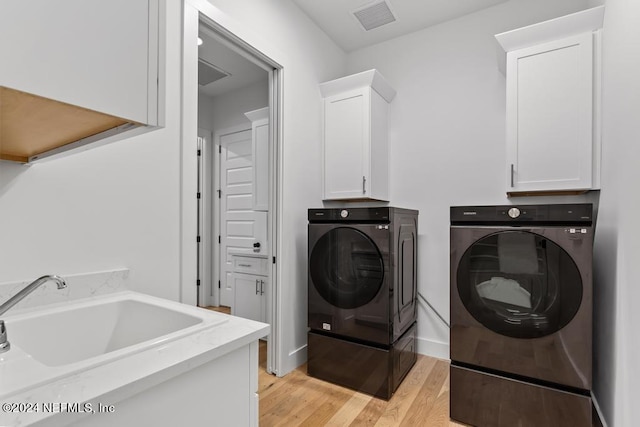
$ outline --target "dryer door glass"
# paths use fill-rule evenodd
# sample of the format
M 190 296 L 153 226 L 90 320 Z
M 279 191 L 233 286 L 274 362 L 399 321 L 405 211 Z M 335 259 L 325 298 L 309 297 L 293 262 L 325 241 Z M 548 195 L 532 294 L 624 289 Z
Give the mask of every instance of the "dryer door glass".
M 460 298 L 468 311 L 477 321 L 497 333 L 516 338 L 534 338 L 552 334 L 567 325 L 576 314 L 582 301 L 582 282 L 578 268 L 569 255 L 559 246 L 550 240 L 532 232 L 504 231 L 484 237 L 473 244 L 462 257 L 457 272 L 457 285 Z
M 345 227 L 339 227 L 329 231 L 320 238 L 312 249 L 309 264 L 309 271 L 313 284 L 320 295 L 332 305 L 344 309 L 351 309 L 359 307 L 368 303 L 377 295 L 383 283 L 384 275 L 384 268 L 383 259 L 375 244 L 367 235 L 356 229 Z

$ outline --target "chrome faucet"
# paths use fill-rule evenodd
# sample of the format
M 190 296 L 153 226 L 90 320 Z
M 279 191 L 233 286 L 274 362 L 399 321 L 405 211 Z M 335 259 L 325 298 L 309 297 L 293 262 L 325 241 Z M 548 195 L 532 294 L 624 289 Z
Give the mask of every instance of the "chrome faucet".
M 58 289 L 63 289 L 67 287 L 67 285 L 64 279 L 56 275 L 45 275 L 33 281 L 4 303 L 0 305 L 0 315 L 2 315 L 36 289 L 48 281 L 55 281 Z M 10 344 L 7 338 L 7 333 L 4 321 L 0 320 L 0 353 L 7 352 L 10 348 Z

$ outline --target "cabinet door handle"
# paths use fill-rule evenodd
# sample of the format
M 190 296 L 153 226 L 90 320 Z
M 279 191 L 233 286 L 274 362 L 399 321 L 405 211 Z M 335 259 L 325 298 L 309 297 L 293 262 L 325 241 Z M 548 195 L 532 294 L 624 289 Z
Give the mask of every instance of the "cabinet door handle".
M 260 295 L 263 295 L 264 294 L 263 285 L 264 285 L 264 281 L 262 280 L 260 280 Z
M 510 177 L 511 181 L 510 184 L 513 189 L 514 185 L 514 164 L 511 164 L 510 167 Z
M 259 282 L 260 282 L 257 278 L 256 281 L 256 295 L 260 294 L 259 293 Z
M 362 186 L 363 194 L 366 194 L 366 178 L 364 175 L 362 178 Z

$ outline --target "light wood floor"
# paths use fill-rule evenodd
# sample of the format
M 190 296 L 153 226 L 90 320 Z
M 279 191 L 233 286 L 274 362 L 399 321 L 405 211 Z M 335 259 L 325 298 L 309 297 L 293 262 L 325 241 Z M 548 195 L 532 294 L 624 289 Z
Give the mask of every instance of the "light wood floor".
M 449 420 L 449 362 L 442 360 L 419 355 L 416 363 L 391 399 L 387 401 L 310 377 L 306 374 L 306 364 L 280 379 L 266 372 L 266 357 L 267 343 L 260 340 L 259 365 L 259 422 L 261 427 L 282 426 L 290 427 L 297 426 L 421 426 L 427 427 L 464 426 Z M 229 307 L 206 307 L 209 309 L 230 314 Z
M 431 427 L 448 426 L 463 426 L 449 420 L 449 362 L 420 355 L 416 364 L 390 400 L 386 401 L 307 376 L 305 364 L 281 379 L 266 373 L 266 343 L 261 342 L 260 349 L 259 397 L 260 427 L 281 426 L 425 426 Z
M 208 307 L 203 307 L 205 308 L 212 311 L 215 311 L 227 314 L 231 314 L 231 310 L 230 307 L 222 306 L 217 306 L 219 307 L 213 306 L 206 306 Z

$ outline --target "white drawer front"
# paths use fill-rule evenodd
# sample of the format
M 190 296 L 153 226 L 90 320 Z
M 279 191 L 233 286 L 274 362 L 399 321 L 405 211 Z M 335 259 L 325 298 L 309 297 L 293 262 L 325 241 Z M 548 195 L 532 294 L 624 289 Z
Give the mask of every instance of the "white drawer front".
M 252 257 L 238 256 L 233 257 L 234 268 L 234 272 L 251 274 L 267 276 L 267 259 L 265 258 Z

